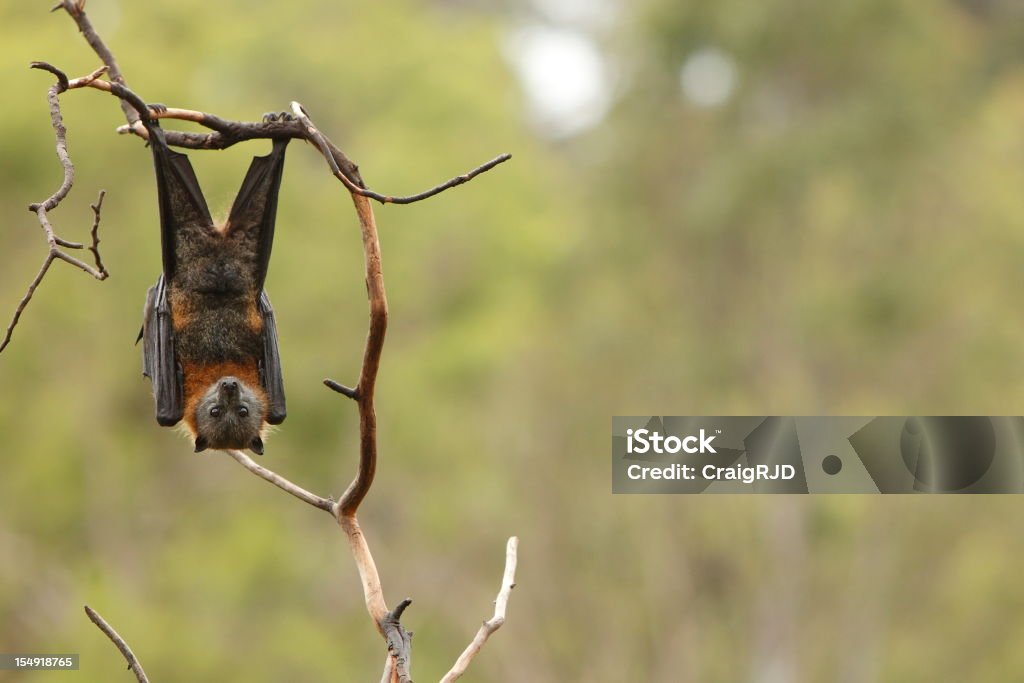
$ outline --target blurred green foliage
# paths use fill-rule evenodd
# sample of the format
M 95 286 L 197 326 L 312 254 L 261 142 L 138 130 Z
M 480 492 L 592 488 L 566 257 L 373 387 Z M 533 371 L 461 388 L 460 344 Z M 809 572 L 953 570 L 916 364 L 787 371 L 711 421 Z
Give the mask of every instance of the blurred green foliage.
M 88 10 L 138 93 L 150 100 L 248 120 L 298 99 L 381 192 L 415 192 L 506 150 L 514 162 L 426 203 L 377 209 L 392 318 L 378 390 L 381 461 L 377 482 L 361 514 L 391 604 L 410 594 L 416 680 L 439 678 L 490 611 L 509 534 L 521 535 L 520 574 L 506 625 L 472 666 L 472 680 L 1006 681 L 1024 669 L 1019 498 L 898 498 L 612 497 L 606 465 L 611 414 L 1019 414 L 1024 328 L 1016 300 L 1024 251 L 1024 16 L 1013 3 L 985 0 L 634 2 L 597 39 L 621 70 L 618 102 L 601 126 L 567 141 L 547 142 L 526 124 L 518 85 L 501 55 L 502 36 L 528 12 L 514 3 L 431 2 L 141 3 L 90 0 Z M 87 601 L 127 636 L 153 681 L 377 679 L 383 659 L 343 537 L 325 515 L 293 501 L 217 454 L 192 455 L 185 439 L 156 425 L 135 339 L 144 293 L 159 271 L 156 206 L 149 155 L 139 140 L 112 134 L 122 115 L 109 95 L 79 90 L 62 97 L 76 177 L 74 192 L 51 217 L 67 239 L 84 238 L 98 188 L 108 189 L 101 236 L 111 279 L 101 284 L 59 263 L 42 285 L 0 362 L 0 651 L 82 652 L 82 680 L 130 680 L 119 656 L 80 611 Z M 278 312 L 290 418 L 268 444 L 266 465 L 323 495 L 340 494 L 354 470 L 357 425 L 354 407 L 318 386 L 324 375 L 351 382 L 358 370 L 367 321 L 361 254 L 351 202 L 314 150 L 292 146 L 268 287 Z M 77 77 L 99 65 L 69 20 L 37 1 L 0 6 L 5 105 L 0 113 L 0 313 L 12 310 L 45 253 L 42 237 L 25 205 L 49 195 L 60 181 L 44 97 L 50 76 L 24 67 L 46 59 Z M 729 53 L 739 66 L 737 93 L 720 109 L 697 109 L 681 98 L 677 74 L 688 55 L 708 45 Z M 191 155 L 214 210 L 226 210 L 251 155 L 265 153 L 265 142 Z M 2 680 L 59 681 L 72 673 L 0 674 Z

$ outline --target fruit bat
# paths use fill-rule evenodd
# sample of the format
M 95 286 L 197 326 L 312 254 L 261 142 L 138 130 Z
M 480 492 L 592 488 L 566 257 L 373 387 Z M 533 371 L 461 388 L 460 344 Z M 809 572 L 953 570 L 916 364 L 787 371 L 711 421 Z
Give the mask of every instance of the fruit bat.
M 155 286 L 148 290 L 143 323 L 143 372 L 152 382 L 158 424 L 170 427 L 182 421 L 193 438 L 196 453 L 208 449 L 245 449 L 262 455 L 267 425 L 281 424 L 287 415 L 274 312 L 263 288 L 271 253 L 278 196 L 288 139 L 274 139 L 271 154 L 254 158 L 225 223 L 214 223 L 187 155 L 171 151 L 156 119 L 146 122 L 154 162 L 158 193 L 163 272 Z

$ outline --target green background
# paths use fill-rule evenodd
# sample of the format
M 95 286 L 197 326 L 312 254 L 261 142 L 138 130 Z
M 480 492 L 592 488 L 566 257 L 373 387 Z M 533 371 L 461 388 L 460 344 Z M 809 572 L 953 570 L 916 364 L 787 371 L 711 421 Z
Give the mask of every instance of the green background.
M 493 607 L 509 534 L 521 536 L 520 571 L 507 622 L 472 666 L 467 681 L 1007 681 L 1024 671 L 1021 498 L 611 496 L 607 461 L 612 414 L 1021 414 L 1024 326 L 1019 303 L 1024 243 L 1024 15 L 1015 3 L 993 0 L 629 2 L 593 39 L 621 67 L 614 106 L 598 127 L 553 141 L 528 124 L 523 93 L 503 50 L 510 30 L 538 19 L 528 3 L 460 0 L 133 3 L 91 0 L 87 10 L 145 99 L 250 120 L 299 99 L 378 191 L 415 192 L 508 150 L 514 161 L 428 203 L 377 209 L 392 318 L 378 389 L 380 464 L 376 485 L 360 513 L 391 605 L 411 595 L 415 680 L 437 680 Z M 156 425 L 136 339 L 145 291 L 160 270 L 151 158 L 139 140 L 113 134 L 122 113 L 108 94 L 78 90 L 62 98 L 77 183 L 53 219 L 65 239 L 86 239 L 96 192 L 107 188 L 101 244 L 112 277 L 104 284 L 59 263 L 37 293 L 0 365 L 0 651 L 81 652 L 81 672 L 3 674 L 9 681 L 130 680 L 120 656 L 81 613 L 89 602 L 127 637 L 154 681 L 378 680 L 385 651 L 365 612 L 353 563 L 337 525 L 212 452 L 193 456 L 185 438 Z M 290 414 L 260 461 L 321 495 L 339 495 L 354 471 L 357 437 L 354 405 L 320 386 L 323 376 L 354 383 L 367 327 L 359 233 L 349 197 L 313 149 L 291 145 L 268 288 L 278 312 Z M 28 204 L 48 196 L 61 180 L 44 98 L 51 76 L 26 69 L 29 60 L 46 59 L 78 77 L 100 65 L 66 16 L 47 14 L 50 2 L 6 0 L 0 8 L 0 262 L 0 312 L 12 311 L 46 252 Z M 710 43 L 737 60 L 738 89 L 723 107 L 700 110 L 680 97 L 678 73 L 687 56 Z M 191 155 L 214 211 L 225 212 L 251 155 L 266 153 L 266 142 Z

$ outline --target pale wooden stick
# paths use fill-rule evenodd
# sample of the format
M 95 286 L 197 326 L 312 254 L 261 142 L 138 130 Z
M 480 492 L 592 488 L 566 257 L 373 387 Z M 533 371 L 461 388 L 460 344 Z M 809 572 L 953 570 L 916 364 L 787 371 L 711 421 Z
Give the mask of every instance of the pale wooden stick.
M 502 584 L 496 599 L 494 615 L 482 624 L 474 638 L 460 656 L 450 671 L 441 679 L 441 683 L 451 683 L 463 675 L 469 665 L 479 652 L 490 636 L 504 624 L 507 607 L 511 592 L 515 585 L 515 575 L 517 563 L 517 556 L 518 538 L 514 536 L 508 540 L 506 554 L 506 564 Z

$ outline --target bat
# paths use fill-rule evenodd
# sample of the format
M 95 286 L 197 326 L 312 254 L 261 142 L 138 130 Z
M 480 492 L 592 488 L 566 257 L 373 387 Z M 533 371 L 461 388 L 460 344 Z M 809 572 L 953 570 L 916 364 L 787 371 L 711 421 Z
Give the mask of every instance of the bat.
M 152 383 L 157 423 L 167 427 L 183 422 L 194 441 L 195 452 L 211 449 L 249 449 L 262 456 L 267 426 L 281 424 L 287 415 L 274 312 L 264 287 L 271 253 L 279 191 L 288 139 L 274 139 L 271 154 L 253 159 L 225 223 L 214 223 L 188 157 L 170 149 L 156 118 L 145 122 L 154 161 L 158 193 L 163 273 L 148 291 L 140 337 L 143 341 L 143 373 Z M 279 115 L 270 114 L 264 120 L 277 120 Z

